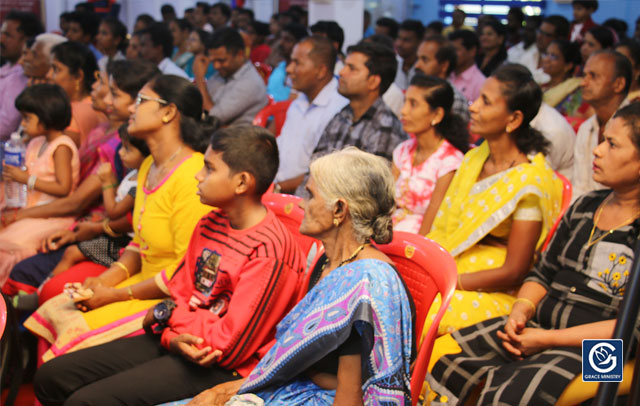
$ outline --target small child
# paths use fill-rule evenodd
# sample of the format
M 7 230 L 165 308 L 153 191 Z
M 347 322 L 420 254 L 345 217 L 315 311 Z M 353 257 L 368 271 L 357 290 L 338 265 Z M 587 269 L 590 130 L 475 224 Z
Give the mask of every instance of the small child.
M 62 88 L 57 85 L 49 84 L 38 84 L 26 88 L 15 100 L 15 106 L 22 116 L 21 127 L 29 139 L 25 155 L 25 162 L 26 170 L 11 165 L 3 164 L 3 178 L 5 182 L 12 181 L 28 185 L 27 202 L 27 207 L 49 203 L 56 198 L 66 196 L 72 192 L 79 180 L 79 157 L 77 148 L 72 139 L 63 133 L 71 120 L 71 106 L 68 97 Z M 9 214 L 5 212 L 5 217 Z
M 127 246 L 133 234 L 125 235 L 116 234 L 108 225 L 108 220 L 126 216 L 133 210 L 137 185 L 137 173 L 142 162 L 150 153 L 145 141 L 130 136 L 127 131 L 128 124 L 124 123 L 118 130 L 122 144 L 118 153 L 125 168 L 131 169 L 118 185 L 115 175 L 110 163 L 104 162 L 98 167 L 97 174 L 102 182 L 103 200 L 107 217 L 103 223 L 103 228 L 105 233 L 95 238 L 67 246 L 61 260 L 51 272 L 50 277 L 60 274 L 79 262 L 89 260 L 95 263 L 108 267 L 119 258 L 120 251 Z M 14 297 L 13 302 L 14 308 L 27 311 L 36 309 L 38 305 L 38 291 L 28 295 L 22 292 Z M 40 286 L 44 285 L 45 281 Z
M 122 144 L 118 152 L 124 166 L 130 170 L 118 185 L 116 177 L 109 161 L 102 163 L 98 168 L 97 172 L 102 184 L 103 202 L 107 216 L 103 224 L 104 234 L 96 238 L 67 247 L 61 260 L 52 272 L 52 277 L 68 269 L 75 264 L 82 261 L 90 260 L 95 263 L 108 267 L 119 258 L 120 250 L 128 244 L 132 234 L 122 235 L 115 233 L 108 225 L 108 219 L 118 219 L 131 213 L 134 205 L 137 183 L 138 170 L 143 161 L 150 153 L 145 141 L 130 136 L 127 131 L 128 124 L 124 123 L 118 130 Z
M 26 207 L 28 208 L 48 203 L 70 194 L 78 184 L 80 168 L 79 154 L 76 146 L 70 137 L 62 133 L 71 121 L 71 105 L 66 93 L 60 86 L 49 84 L 38 84 L 26 88 L 16 99 L 14 104 L 22 116 L 21 126 L 29 141 L 26 149 L 24 165 L 27 169 L 10 165 L 3 165 L 3 181 L 20 183 L 27 186 Z M 14 265 L 26 257 L 34 255 L 42 240 L 55 231 L 69 227 L 73 222 L 73 217 L 24 218 L 17 221 L 18 208 L 7 208 L 0 213 L 0 287 L 5 284 Z
M 573 42 L 582 43 L 584 40 L 586 32 L 596 25 L 592 18 L 592 14 L 597 10 L 599 5 L 597 0 L 573 0 L 572 4 L 574 20 L 571 24 L 570 29 L 570 41 Z

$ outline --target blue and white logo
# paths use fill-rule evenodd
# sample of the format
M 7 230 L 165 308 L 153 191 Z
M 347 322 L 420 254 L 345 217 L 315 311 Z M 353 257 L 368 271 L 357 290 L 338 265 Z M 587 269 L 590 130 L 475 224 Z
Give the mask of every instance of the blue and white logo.
M 623 378 L 623 366 L 624 360 L 622 346 L 622 340 L 618 339 L 600 340 L 588 340 L 586 339 L 582 341 L 582 378 L 584 382 L 621 382 Z

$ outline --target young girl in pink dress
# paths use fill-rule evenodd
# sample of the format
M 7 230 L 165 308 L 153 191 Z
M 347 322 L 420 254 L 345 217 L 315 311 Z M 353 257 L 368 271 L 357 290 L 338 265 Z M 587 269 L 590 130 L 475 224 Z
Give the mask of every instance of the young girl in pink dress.
M 433 76 L 427 76 L 417 73 L 412 80 L 405 96 L 405 103 L 401 112 L 403 128 L 407 133 L 412 133 L 414 137 L 398 145 L 394 151 L 392 171 L 396 180 L 395 187 L 396 210 L 393 215 L 394 230 L 405 231 L 424 235 L 429 232 L 437 211 L 455 172 L 462 162 L 463 155 L 468 149 L 469 137 L 466 126 L 461 118 L 451 112 L 453 101 L 453 90 L 448 82 Z
M 78 182 L 80 165 L 77 148 L 72 139 L 62 132 L 71 122 L 71 106 L 67 95 L 60 86 L 48 84 L 38 84 L 26 88 L 16 99 L 15 104 L 23 118 L 21 124 L 23 131 L 29 138 L 25 159 L 26 170 L 8 165 L 3 165 L 3 178 L 5 182 L 12 181 L 28 185 L 27 208 L 48 203 L 57 198 L 66 196 L 74 190 Z M 53 231 L 70 226 L 74 222 L 72 217 L 41 219 L 27 219 L 14 222 L 5 228 L 1 226 L 13 220 L 12 216 L 16 215 L 16 209 L 5 209 L 1 214 L 0 237 L 0 286 L 4 283 L 12 267 L 20 260 L 35 254 L 41 240 Z

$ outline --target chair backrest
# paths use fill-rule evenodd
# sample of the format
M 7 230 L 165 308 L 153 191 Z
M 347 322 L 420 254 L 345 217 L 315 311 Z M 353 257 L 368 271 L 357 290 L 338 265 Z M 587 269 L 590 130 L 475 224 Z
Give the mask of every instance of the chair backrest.
M 304 217 L 304 212 L 299 205 L 301 198 L 293 195 L 274 193 L 264 193 L 262 201 L 268 208 L 274 212 L 279 219 L 288 229 L 293 235 L 298 244 L 302 250 L 304 255 L 308 256 L 313 245 L 320 246 L 320 242 L 314 238 L 303 235 L 298 231 Z
M 560 212 L 557 218 L 552 226 L 542 247 L 542 251 L 545 251 L 561 221 L 564 215 L 569 207 L 571 203 L 572 193 L 572 186 L 569 180 L 564 176 L 557 172 L 556 171 L 556 176 L 558 176 L 563 183 L 562 204 Z
M 415 327 L 416 339 L 420 339 L 427 315 L 434 299 L 439 292 L 441 296 L 441 306 L 434 320 L 430 323 L 428 331 L 418 349 L 418 355 L 412 372 L 411 383 L 412 405 L 416 405 L 424 382 L 439 323 L 447 309 L 454 293 L 457 281 L 457 268 L 453 257 L 437 243 L 420 235 L 403 232 L 394 232 L 394 238 L 390 244 L 378 245 L 379 249 L 392 259 L 412 296 L 415 305 L 416 317 Z
M 270 99 L 270 102 L 259 112 L 258 112 L 253 121 L 254 125 L 266 128 L 268 127 L 270 118 L 273 117 L 275 128 L 275 136 L 278 137 L 285 122 L 287 111 L 293 100 L 290 100 L 275 102 Z
M 269 77 L 272 72 L 273 68 L 269 65 L 265 63 L 258 62 L 254 62 L 254 65 L 256 69 L 263 79 L 265 83 L 265 85 L 268 84 Z

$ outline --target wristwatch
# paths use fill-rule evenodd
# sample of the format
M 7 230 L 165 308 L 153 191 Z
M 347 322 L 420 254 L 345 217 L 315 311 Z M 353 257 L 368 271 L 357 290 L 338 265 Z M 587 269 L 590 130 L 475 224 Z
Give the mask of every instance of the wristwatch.
M 171 299 L 166 299 L 159 303 L 154 306 L 153 311 L 154 322 L 149 327 L 145 327 L 145 331 L 149 334 L 158 334 L 162 333 L 162 330 L 166 327 L 174 309 L 176 306 L 175 302 Z
M 176 305 L 172 299 L 166 299 L 154 306 L 154 312 L 153 312 L 155 323 L 159 325 L 160 327 L 164 328 L 167 324 Z

